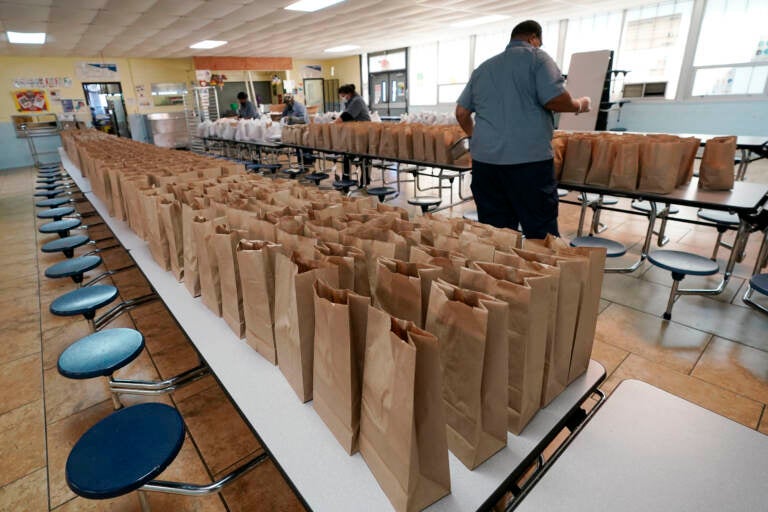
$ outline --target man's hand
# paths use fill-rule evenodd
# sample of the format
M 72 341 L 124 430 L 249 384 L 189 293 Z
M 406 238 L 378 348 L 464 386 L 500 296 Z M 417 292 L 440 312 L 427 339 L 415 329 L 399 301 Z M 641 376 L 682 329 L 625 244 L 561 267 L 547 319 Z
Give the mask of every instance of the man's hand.
M 582 113 L 589 112 L 591 108 L 591 99 L 585 96 L 574 100 L 568 91 L 567 91 L 562 94 L 549 101 L 544 107 L 554 112 L 567 113 Z
M 586 96 L 574 100 L 578 105 L 577 109 L 576 114 L 589 112 L 591 109 L 591 98 Z
M 455 115 L 459 124 L 468 137 L 472 137 L 474 128 L 474 123 L 471 116 L 472 112 L 458 104 L 455 111 Z

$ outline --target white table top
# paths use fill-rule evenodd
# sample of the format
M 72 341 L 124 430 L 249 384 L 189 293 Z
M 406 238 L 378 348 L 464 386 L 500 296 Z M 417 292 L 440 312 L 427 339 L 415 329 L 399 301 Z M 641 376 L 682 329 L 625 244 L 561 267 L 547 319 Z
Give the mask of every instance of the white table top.
M 682 399 L 644 383 L 630 380 L 622 383 L 549 471 L 516 508 L 516 512 L 595 512 L 604 511 L 641 512 L 658 511 L 725 512 L 755 512 L 768 510 L 768 437 Z
M 182 283 L 177 282 L 172 274 L 161 269 L 153 259 L 146 243 L 128 230 L 127 225 L 108 216 L 105 205 L 89 192 L 88 197 L 155 289 L 237 406 L 312 510 L 333 512 L 360 511 L 362 503 L 367 511 L 392 511 L 391 505 L 360 455 L 348 456 L 313 409 L 312 403 L 302 404 L 288 384 L 279 369 L 265 360 L 243 340 L 237 338 L 224 321 L 203 305 L 200 298 L 192 298 Z M 521 436 L 508 435 L 508 446 L 474 471 L 470 471 L 453 456 L 449 455 L 452 493 L 428 509 L 432 511 L 463 511 L 477 510 L 571 409 L 581 402 L 605 376 L 605 369 L 593 360 L 586 374 L 578 379 L 547 407 L 537 414 Z M 79 175 L 79 170 L 70 162 L 65 166 L 70 173 Z

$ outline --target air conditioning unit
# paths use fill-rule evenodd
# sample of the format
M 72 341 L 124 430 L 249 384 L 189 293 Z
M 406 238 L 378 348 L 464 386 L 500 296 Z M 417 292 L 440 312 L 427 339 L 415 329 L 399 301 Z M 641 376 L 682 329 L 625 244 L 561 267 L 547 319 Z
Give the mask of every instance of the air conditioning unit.
M 648 82 L 646 83 L 625 83 L 623 89 L 623 98 L 665 97 L 667 85 L 667 82 Z

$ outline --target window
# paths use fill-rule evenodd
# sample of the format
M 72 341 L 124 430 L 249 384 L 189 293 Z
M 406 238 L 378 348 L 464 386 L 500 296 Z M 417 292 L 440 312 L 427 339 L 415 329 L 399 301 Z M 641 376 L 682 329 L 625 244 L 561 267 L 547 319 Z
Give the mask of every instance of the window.
M 510 40 L 511 31 L 498 32 L 487 34 L 479 34 L 476 36 L 474 57 L 474 68 L 479 67 L 483 62 L 496 55 L 504 51 Z
M 690 24 L 693 5 L 693 0 L 683 0 L 652 5 L 628 10 L 626 14 L 623 33 L 618 53 L 615 57 L 614 69 L 630 71 L 623 81 L 628 84 L 634 84 L 652 82 L 667 82 L 665 98 L 671 99 L 675 98 Z
M 406 68 L 406 51 L 404 50 L 393 52 L 392 53 L 380 54 L 373 56 L 369 56 L 369 67 L 370 73 L 373 73 L 392 70 L 400 70 Z
M 574 53 L 602 50 L 614 50 L 618 48 L 621 29 L 622 12 L 618 11 L 581 18 L 569 20 L 566 34 L 564 58 L 562 69 L 564 73 L 568 73 L 571 57 Z
M 437 74 L 438 78 L 438 103 L 454 103 L 469 80 L 470 70 L 470 40 L 468 36 L 458 39 L 438 42 Z
M 760 94 L 765 93 L 768 74 L 768 26 L 765 21 L 768 17 L 768 0 L 708 0 L 702 24 L 694 61 L 694 77 L 692 95 L 697 96 L 715 95 Z M 723 38 L 726 30 L 727 37 Z
M 437 43 L 423 45 L 410 48 L 409 63 L 409 78 L 410 94 L 409 101 L 410 105 L 427 106 L 432 106 L 437 104 L 438 97 L 437 76 L 437 59 L 438 47 Z
M 470 46 L 468 37 L 458 39 L 438 42 L 438 82 L 441 84 L 452 84 L 465 83 L 469 80 L 470 58 Z
M 483 62 L 496 55 L 504 51 L 506 47 L 510 42 L 511 30 L 486 34 L 479 34 L 476 36 L 474 57 L 474 68 L 479 67 Z M 553 59 L 557 59 L 559 36 L 559 22 L 555 21 L 542 24 L 542 32 L 543 42 L 542 49 L 546 51 Z

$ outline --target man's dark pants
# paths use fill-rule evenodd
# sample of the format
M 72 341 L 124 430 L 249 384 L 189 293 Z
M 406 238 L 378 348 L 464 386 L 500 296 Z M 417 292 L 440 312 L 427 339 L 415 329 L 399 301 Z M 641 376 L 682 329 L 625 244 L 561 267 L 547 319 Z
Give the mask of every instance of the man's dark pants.
M 495 165 L 473 160 L 471 188 L 477 208 L 479 221 L 496 227 L 518 229 L 519 223 L 526 237 L 533 239 L 544 239 L 548 233 L 559 237 L 557 221 L 559 201 L 557 194 L 557 182 L 554 175 L 553 159 L 542 161 L 511 165 Z

